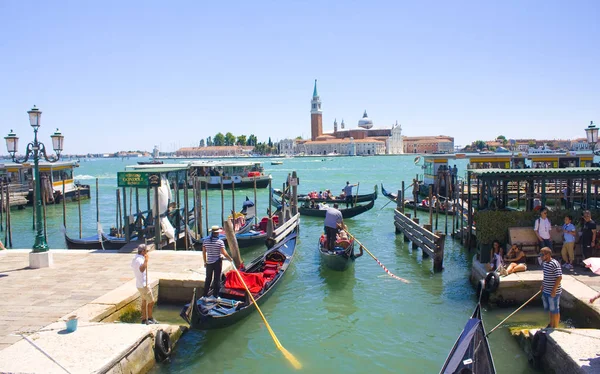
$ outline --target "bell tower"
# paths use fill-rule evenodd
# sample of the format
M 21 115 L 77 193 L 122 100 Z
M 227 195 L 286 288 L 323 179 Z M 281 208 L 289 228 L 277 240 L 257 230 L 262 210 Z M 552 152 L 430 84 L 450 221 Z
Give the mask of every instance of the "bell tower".
M 322 117 L 321 102 L 317 90 L 317 80 L 315 79 L 313 95 L 311 102 L 311 140 L 315 141 L 318 136 L 322 135 Z

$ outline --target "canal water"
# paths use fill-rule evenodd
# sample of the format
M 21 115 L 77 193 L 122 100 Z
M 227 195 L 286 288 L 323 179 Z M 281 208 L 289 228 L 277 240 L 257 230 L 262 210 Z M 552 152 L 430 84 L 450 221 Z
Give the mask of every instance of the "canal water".
M 305 372 L 316 373 L 346 372 L 355 373 L 434 373 L 439 371 L 448 353 L 474 309 L 475 292 L 468 281 L 473 253 L 469 253 L 451 238 L 446 240 L 444 272 L 433 274 L 431 260 L 422 258 L 420 249 L 415 251 L 394 232 L 393 217 L 394 204 L 380 194 L 373 209 L 346 222 L 350 231 L 393 273 L 411 281 L 406 284 L 389 277 L 367 253 L 345 272 L 330 271 L 322 266 L 317 251 L 317 240 L 322 231 L 322 219 L 303 216 L 294 260 L 279 286 L 261 308 L 280 341 L 302 364 Z M 153 373 L 182 373 L 203 371 L 216 373 L 257 372 L 294 372 L 276 348 L 258 313 L 228 328 L 211 331 L 189 331 L 179 341 L 171 361 L 154 367 Z M 284 159 L 282 165 L 270 165 L 270 159 L 263 159 L 266 171 L 273 175 L 273 186 L 281 188 L 287 174 L 296 170 L 300 179 L 299 192 L 329 189 L 338 193 L 347 181 L 361 184 L 355 191 L 359 194 L 372 192 L 374 186 L 383 183 L 387 190 L 398 191 L 403 179 L 407 186 L 422 169 L 414 163 L 414 155 L 398 156 L 294 158 Z M 81 203 L 82 235 L 93 235 L 96 231 L 95 178 L 99 180 L 100 220 L 105 231 L 116 224 L 115 204 L 116 172 L 139 160 L 94 159 L 82 162 L 75 172 L 77 180 L 93 185 L 92 199 Z M 494 359 L 499 373 L 532 373 L 523 353 L 505 327 L 493 333 L 490 338 Z M 12 212 L 13 248 L 29 248 L 33 242 L 31 207 Z M 63 221 L 62 206 L 49 206 L 47 210 L 48 224 L 48 241 L 51 248 L 65 248 L 61 227 Z M 539 306 L 526 309 L 507 322 L 507 326 L 545 326 L 548 319 Z M 221 191 L 209 191 L 209 223 L 218 225 L 221 218 Z M 77 203 L 67 203 L 67 230 L 70 236 L 79 237 L 79 207 Z M 510 313 L 513 309 L 486 309 L 483 319 L 488 330 Z M 157 314 L 158 319 L 179 324 L 179 306 L 161 305 Z M 258 191 L 257 207 L 260 215 L 267 213 L 268 190 Z M 257 246 L 242 254 L 247 262 L 259 255 L 265 249 Z M 239 208 L 246 194 L 252 199 L 252 190 L 237 191 L 235 206 Z M 231 192 L 225 192 L 225 211 L 231 210 Z M 466 160 L 457 160 L 460 175 L 465 174 Z M 439 215 L 439 230 L 444 231 L 445 216 Z M 427 214 L 418 212 L 422 223 L 429 221 Z M 145 197 L 141 197 L 141 210 L 146 209 Z

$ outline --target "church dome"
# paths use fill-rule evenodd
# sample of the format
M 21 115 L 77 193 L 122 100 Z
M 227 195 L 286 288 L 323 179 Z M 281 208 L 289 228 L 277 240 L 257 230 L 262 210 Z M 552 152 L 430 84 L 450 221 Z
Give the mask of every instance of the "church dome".
M 373 121 L 369 118 L 368 117 L 366 110 L 365 111 L 362 118 L 359 120 L 358 125 L 360 127 L 365 129 L 369 129 L 373 127 Z

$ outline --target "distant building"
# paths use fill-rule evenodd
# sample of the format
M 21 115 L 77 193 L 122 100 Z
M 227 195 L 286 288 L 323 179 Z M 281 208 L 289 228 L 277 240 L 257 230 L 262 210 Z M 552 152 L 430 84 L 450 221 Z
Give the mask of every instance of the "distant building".
M 587 138 L 576 138 L 578 139 L 573 139 L 571 142 L 570 149 L 574 151 L 578 151 L 589 150 L 590 148 L 588 143 L 587 142 Z
M 429 136 L 403 137 L 404 153 L 432 153 L 436 152 L 453 153 L 454 149 L 454 138 L 449 136 L 440 135 L 438 136 Z
M 279 141 L 279 150 L 280 154 L 285 155 L 294 155 L 296 152 L 296 140 L 294 139 L 284 139 Z
M 179 157 L 190 157 L 188 158 L 197 157 L 232 157 L 247 156 L 251 153 L 255 146 L 208 146 L 206 147 L 187 147 L 181 148 L 175 152 L 175 155 Z
M 403 146 L 402 127 L 396 123 L 389 128 L 373 129 L 373 121 L 368 117 L 366 109 L 356 128 L 346 129 L 343 118 L 340 130 L 336 119 L 333 125 L 333 133 L 323 133 L 321 101 L 317 89 L 316 79 L 311 104 L 311 139 L 297 142 L 296 152 L 308 155 L 325 155 L 329 154 L 352 155 L 403 154 Z

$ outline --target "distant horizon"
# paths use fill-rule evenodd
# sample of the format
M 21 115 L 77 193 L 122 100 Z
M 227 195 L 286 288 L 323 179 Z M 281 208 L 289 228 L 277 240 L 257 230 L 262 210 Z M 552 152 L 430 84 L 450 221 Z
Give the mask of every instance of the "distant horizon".
M 56 127 L 65 135 L 65 152 L 75 154 L 108 153 L 135 146 L 150 151 L 156 145 L 166 152 L 194 145 L 219 131 L 242 135 L 255 134 L 260 142 L 310 136 L 310 103 L 316 78 L 323 111 L 323 132 L 332 132 L 334 118 L 354 129 L 366 109 L 376 128 L 389 127 L 398 121 L 405 136 L 453 135 L 456 145 L 464 146 L 475 140 L 485 140 L 500 136 L 526 138 L 554 137 L 564 139 L 583 138 L 590 120 L 600 121 L 600 75 L 596 69 L 600 56 L 599 1 L 585 0 L 572 3 L 536 0 L 495 3 L 468 1 L 463 3 L 359 2 L 202 3 L 114 2 L 97 3 L 0 2 L 0 32 L 5 36 L 0 47 L 0 81 L 0 134 L 14 130 L 21 139 L 21 152 L 33 136 L 26 113 L 34 104 L 43 112 L 39 137 L 47 145 Z

